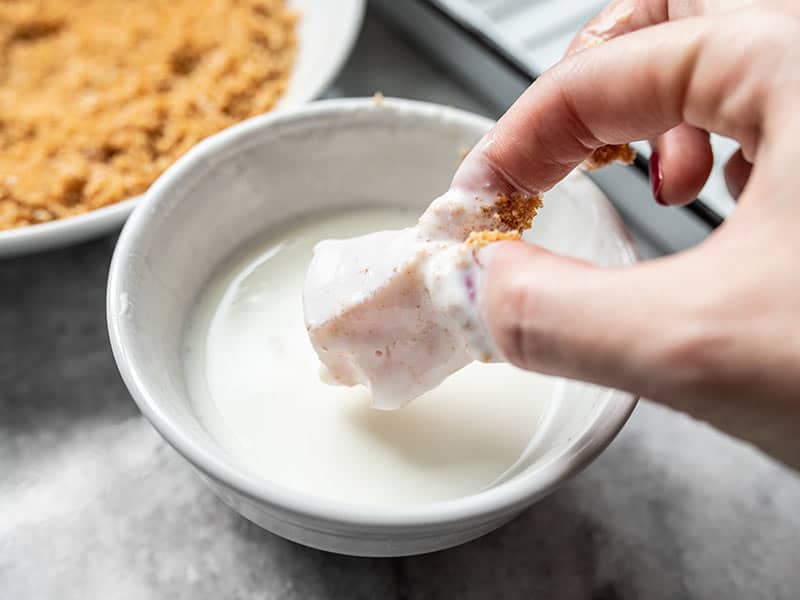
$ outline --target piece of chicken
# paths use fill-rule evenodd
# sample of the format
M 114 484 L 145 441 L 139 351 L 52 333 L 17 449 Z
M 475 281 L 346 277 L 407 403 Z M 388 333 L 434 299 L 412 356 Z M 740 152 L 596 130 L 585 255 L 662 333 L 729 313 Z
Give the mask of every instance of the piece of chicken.
M 306 279 L 304 305 L 307 326 L 311 340 L 321 359 L 325 380 L 345 385 L 363 384 L 371 389 L 373 407 L 388 409 L 397 408 L 439 384 L 446 377 L 475 359 L 489 359 L 493 350 L 487 347 L 474 304 L 475 277 L 479 276 L 476 261 L 476 248 L 492 239 L 519 239 L 519 231 L 528 227 L 541 203 L 538 197 L 500 195 L 490 200 L 452 189 L 432 203 L 415 227 L 397 231 L 383 231 L 347 240 L 325 240 L 316 246 Z M 483 238 L 471 233 L 485 231 Z
M 383 231 L 345 240 L 325 240 L 316 245 L 304 287 L 304 310 L 309 337 L 322 362 L 324 380 L 341 385 L 363 384 L 371 390 L 373 408 L 396 409 L 439 384 L 448 376 L 474 360 L 501 360 L 479 317 L 475 294 L 481 275 L 478 250 L 486 244 L 505 239 L 519 239 L 521 232 L 528 228 L 541 205 L 541 195 L 528 195 L 517 192 L 494 193 L 479 169 L 472 169 L 468 176 L 454 179 L 454 185 L 427 208 L 415 227 L 397 231 Z M 606 162 L 614 152 L 598 157 Z

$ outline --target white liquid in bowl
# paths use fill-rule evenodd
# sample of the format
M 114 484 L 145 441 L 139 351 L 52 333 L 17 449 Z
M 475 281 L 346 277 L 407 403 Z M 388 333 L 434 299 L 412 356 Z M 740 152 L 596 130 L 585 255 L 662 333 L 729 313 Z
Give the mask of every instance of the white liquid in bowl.
M 519 370 L 509 365 L 472 363 L 402 410 L 387 412 L 370 409 L 367 390 L 326 385 L 318 377 L 319 362 L 305 331 L 301 297 L 304 278 L 313 245 L 321 239 L 349 237 L 376 230 L 406 227 L 417 218 L 410 210 L 360 209 L 290 225 L 267 236 L 261 245 L 248 249 L 218 272 L 201 296 L 187 332 L 186 374 L 195 409 L 203 425 L 231 457 L 265 479 L 305 493 L 351 503 L 404 505 L 456 498 L 478 492 L 492 483 L 521 457 L 554 394 L 555 380 Z

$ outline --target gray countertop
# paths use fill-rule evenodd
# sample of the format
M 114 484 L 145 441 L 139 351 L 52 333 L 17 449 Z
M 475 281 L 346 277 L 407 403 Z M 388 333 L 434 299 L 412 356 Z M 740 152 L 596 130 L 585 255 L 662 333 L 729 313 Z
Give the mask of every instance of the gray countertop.
M 139 414 L 117 374 L 107 339 L 104 308 L 105 282 L 114 236 L 69 249 L 0 262 L 0 599 L 279 598 L 596 598 L 798 598 L 800 591 L 800 478 L 756 451 L 682 415 L 643 401 L 617 440 L 587 470 L 507 526 L 479 540 L 448 551 L 401 559 L 361 559 L 324 553 L 287 542 L 252 525 L 218 501 L 177 454 L 165 444 Z M 424 98 L 486 113 L 483 105 L 370 16 L 353 57 L 330 94 L 364 95 L 380 89 L 387 94 Z

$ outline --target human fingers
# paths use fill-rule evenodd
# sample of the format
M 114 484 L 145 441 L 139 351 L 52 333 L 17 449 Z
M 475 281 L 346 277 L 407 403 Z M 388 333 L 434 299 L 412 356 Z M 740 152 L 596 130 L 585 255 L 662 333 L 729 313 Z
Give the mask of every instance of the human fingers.
M 624 34 L 672 20 L 729 12 L 750 4 L 754 4 L 756 0 L 612 0 L 600 13 L 589 21 L 576 35 L 569 46 L 566 55 L 589 48 Z
M 661 205 L 681 205 L 689 203 L 695 198 L 707 181 L 713 165 L 713 155 L 707 131 L 682 123 L 657 138 L 652 144 L 652 151 L 650 159 L 650 180 L 654 199 Z
M 745 159 L 741 150 L 739 148 L 728 160 L 724 168 L 726 183 L 729 191 L 734 198 L 738 198 L 744 189 L 749 179 L 753 166 L 750 162 Z
M 634 32 L 565 59 L 535 82 L 500 120 L 494 130 L 470 153 L 454 178 L 454 185 L 468 178 L 475 180 L 478 171 L 499 189 L 516 189 L 530 194 L 547 190 L 601 146 L 625 143 L 637 139 L 654 139 L 684 122 L 698 129 L 713 131 L 739 139 L 746 152 L 755 153 L 767 117 L 766 104 L 773 79 L 757 76 L 761 68 L 781 69 L 784 56 L 762 32 L 782 27 L 773 14 L 755 36 L 748 28 L 747 19 L 685 19 Z M 787 26 L 780 34 L 792 36 L 796 33 Z

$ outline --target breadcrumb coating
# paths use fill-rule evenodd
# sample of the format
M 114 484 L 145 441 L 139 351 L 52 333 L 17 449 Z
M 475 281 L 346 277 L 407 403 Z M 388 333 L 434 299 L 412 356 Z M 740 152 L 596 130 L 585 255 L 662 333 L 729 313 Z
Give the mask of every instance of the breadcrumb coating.
M 499 193 L 494 204 L 483 208 L 484 213 L 497 223 L 496 230 L 505 232 L 526 230 L 531 227 L 532 221 L 538 211 L 542 206 L 542 195 L 533 196 L 515 192 L 509 195 Z
M 618 145 L 607 145 L 596 149 L 584 163 L 584 167 L 590 171 L 598 169 L 614 162 L 619 162 L 623 164 L 633 164 L 637 153 L 627 144 L 620 144 Z
M 465 242 L 466 246 L 473 249 L 479 249 L 495 242 L 502 241 L 517 241 L 521 239 L 521 233 L 515 230 L 504 232 L 493 230 L 489 231 L 471 232 Z

